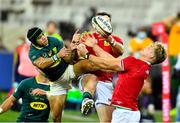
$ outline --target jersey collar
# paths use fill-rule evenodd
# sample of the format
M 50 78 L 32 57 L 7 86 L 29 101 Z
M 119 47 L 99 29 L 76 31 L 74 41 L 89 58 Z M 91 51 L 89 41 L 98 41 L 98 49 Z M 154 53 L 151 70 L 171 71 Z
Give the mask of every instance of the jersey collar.
M 36 82 L 39 84 L 45 85 L 49 85 L 49 83 L 45 83 L 41 82 L 36 78 L 38 77 L 35 77 Z
M 149 65 L 151 65 L 151 63 L 145 60 L 144 60 L 140 59 L 145 62 Z

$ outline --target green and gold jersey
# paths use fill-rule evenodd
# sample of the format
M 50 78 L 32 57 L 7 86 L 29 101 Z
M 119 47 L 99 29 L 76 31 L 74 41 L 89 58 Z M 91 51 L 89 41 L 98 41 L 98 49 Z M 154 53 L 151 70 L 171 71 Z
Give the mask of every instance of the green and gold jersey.
M 48 45 L 40 49 L 37 48 L 32 45 L 31 45 L 29 53 L 29 56 L 32 62 L 33 62 L 38 58 L 40 57 L 49 58 L 51 57 L 60 51 L 63 47 L 64 46 L 63 41 L 59 41 L 59 40 L 53 37 L 48 37 Z M 66 69 L 68 65 L 68 63 L 66 63 L 64 59 L 59 59 L 59 61 L 58 61 L 53 65 L 47 68 L 43 69 L 41 69 L 46 75 L 49 79 L 51 81 L 55 81 L 63 74 Z
M 17 122 L 44 122 L 48 121 L 49 114 L 50 110 L 49 102 L 46 96 L 41 96 L 43 95 L 36 96 L 31 94 L 32 90 L 38 88 L 42 89 L 46 91 L 49 91 L 49 85 L 45 83 L 38 83 L 35 77 L 31 78 L 29 78 L 22 81 L 16 90 L 13 95 L 17 100 L 21 98 L 22 98 L 22 106 L 19 117 L 18 116 Z

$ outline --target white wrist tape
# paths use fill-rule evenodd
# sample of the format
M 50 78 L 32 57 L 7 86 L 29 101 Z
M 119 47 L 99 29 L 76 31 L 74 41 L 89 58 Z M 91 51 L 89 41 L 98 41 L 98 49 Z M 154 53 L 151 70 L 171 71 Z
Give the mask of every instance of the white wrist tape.
M 0 106 L 0 115 L 3 111 L 3 110 Z

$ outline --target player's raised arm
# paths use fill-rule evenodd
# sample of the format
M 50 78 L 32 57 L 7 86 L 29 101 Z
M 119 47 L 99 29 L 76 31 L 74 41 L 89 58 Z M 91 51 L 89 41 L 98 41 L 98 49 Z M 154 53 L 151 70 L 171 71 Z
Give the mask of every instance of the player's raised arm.
M 11 96 L 6 99 L 0 107 L 0 114 L 1 114 L 9 110 L 13 105 L 16 100 L 14 96 L 11 95 Z
M 82 40 L 83 40 L 82 44 L 83 42 L 86 46 L 91 47 L 92 47 L 95 52 L 97 56 L 104 58 L 114 58 L 112 55 L 104 51 L 103 49 L 97 47 L 100 47 L 96 44 L 97 40 L 96 38 L 95 40 L 95 38 L 92 34 L 88 33 L 85 34 L 84 33 L 81 39 Z
M 122 42 L 121 39 L 116 36 L 112 36 L 110 35 L 104 39 L 107 39 L 105 40 L 109 42 L 114 52 L 115 52 L 119 55 L 118 56 L 123 54 L 124 52 L 124 47 Z
M 106 58 L 100 57 L 95 56 L 88 53 L 87 48 L 86 50 L 85 45 L 81 44 L 78 46 L 78 50 L 80 51 L 80 55 L 85 58 L 90 60 L 93 64 L 97 66 L 101 69 L 102 69 L 112 72 L 122 71 L 124 70 L 121 64 L 121 59 L 112 57 L 113 56 L 108 57 L 108 55 Z M 99 47 L 96 48 L 99 49 Z M 105 52 L 104 50 L 103 52 Z
M 35 60 L 34 60 L 33 64 L 37 67 L 41 69 L 47 68 L 54 64 L 54 63 L 64 57 L 69 55 L 70 54 L 69 50 L 65 49 L 67 48 L 62 48 L 58 53 L 49 58 L 40 57 Z

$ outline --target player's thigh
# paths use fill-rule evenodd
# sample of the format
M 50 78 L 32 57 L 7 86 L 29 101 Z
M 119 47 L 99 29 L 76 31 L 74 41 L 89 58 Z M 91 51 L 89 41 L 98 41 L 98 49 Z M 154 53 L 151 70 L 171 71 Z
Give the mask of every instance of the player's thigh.
M 112 117 L 112 113 L 114 109 L 112 106 L 102 104 L 97 107 L 96 108 L 100 122 L 111 122 Z
M 84 59 L 86 60 L 81 60 L 75 64 L 73 65 L 74 69 L 74 73 L 75 73 L 77 77 L 85 73 L 86 73 L 97 70 L 99 69 L 94 65 L 93 66 L 92 62 L 89 62 L 91 61 Z
M 93 74 L 85 74 L 82 78 L 81 82 L 82 86 L 83 87 L 88 86 L 90 84 L 91 85 L 95 83 L 96 83 L 97 79 L 97 77 Z
M 57 95 L 53 96 L 55 95 L 49 97 L 49 101 L 51 109 L 51 111 L 54 113 L 52 114 L 57 114 L 57 115 L 61 113 L 64 107 L 67 94 L 63 94 L 61 95 Z

